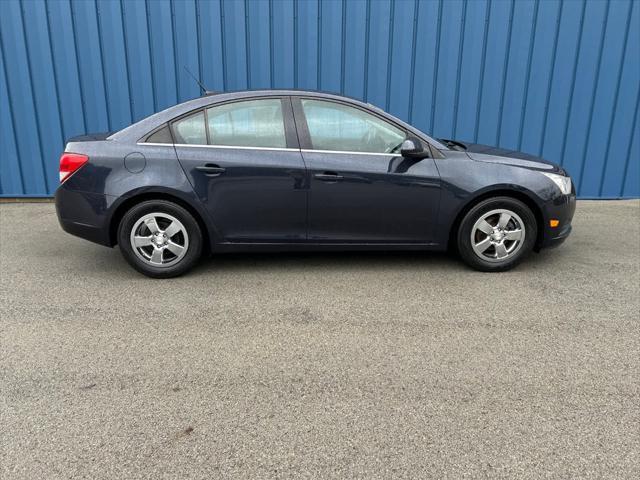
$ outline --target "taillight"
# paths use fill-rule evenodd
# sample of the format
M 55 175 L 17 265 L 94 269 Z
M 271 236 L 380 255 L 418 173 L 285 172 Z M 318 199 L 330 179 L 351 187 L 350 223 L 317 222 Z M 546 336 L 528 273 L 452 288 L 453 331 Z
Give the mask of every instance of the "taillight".
M 88 160 L 88 156 L 80 154 L 70 153 L 63 153 L 60 158 L 60 162 L 59 173 L 60 183 L 62 183 L 77 170 L 85 164 Z

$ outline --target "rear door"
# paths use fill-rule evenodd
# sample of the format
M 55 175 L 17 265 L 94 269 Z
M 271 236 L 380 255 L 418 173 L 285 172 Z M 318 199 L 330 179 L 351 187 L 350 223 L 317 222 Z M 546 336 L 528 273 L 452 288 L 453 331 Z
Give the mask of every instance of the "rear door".
M 274 243 L 303 241 L 306 236 L 306 209 L 305 168 L 297 140 L 289 97 L 261 97 L 218 104 L 193 112 L 171 122 L 177 155 L 196 193 L 210 213 L 221 241 L 239 243 Z
M 373 113 L 348 103 L 321 98 L 293 98 L 294 111 L 304 160 L 308 170 L 310 185 L 308 204 L 308 242 L 355 243 L 408 243 L 427 244 L 433 241 L 440 196 L 440 180 L 433 158 L 415 159 L 403 158 L 398 151 L 407 134 L 402 128 Z

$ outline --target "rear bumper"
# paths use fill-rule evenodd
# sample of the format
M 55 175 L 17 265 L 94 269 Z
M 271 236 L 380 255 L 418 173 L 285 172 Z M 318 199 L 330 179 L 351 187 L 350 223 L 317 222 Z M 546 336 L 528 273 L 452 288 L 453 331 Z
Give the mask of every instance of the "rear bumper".
M 108 224 L 108 211 L 115 198 L 105 195 L 69 190 L 63 185 L 55 192 L 55 201 L 57 217 L 63 230 L 68 233 L 105 246 L 112 246 Z
M 544 228 L 541 243 L 538 248 L 550 248 L 558 246 L 563 243 L 570 234 L 572 230 L 571 224 L 576 208 L 576 197 L 574 193 L 570 195 L 562 195 L 547 204 L 544 213 Z M 550 220 L 557 220 L 559 223 L 557 227 L 550 227 Z

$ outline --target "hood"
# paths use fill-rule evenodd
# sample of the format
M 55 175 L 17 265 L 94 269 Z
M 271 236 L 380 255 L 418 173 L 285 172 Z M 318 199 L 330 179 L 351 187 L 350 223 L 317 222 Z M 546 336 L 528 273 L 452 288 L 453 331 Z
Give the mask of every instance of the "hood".
M 454 140 L 450 140 L 440 139 L 448 148 L 466 152 L 469 157 L 473 160 L 492 163 L 497 163 L 547 171 L 553 173 L 560 173 L 565 174 L 564 170 L 558 165 L 536 156 L 522 152 L 491 146 L 484 145 L 480 144 L 464 143 Z

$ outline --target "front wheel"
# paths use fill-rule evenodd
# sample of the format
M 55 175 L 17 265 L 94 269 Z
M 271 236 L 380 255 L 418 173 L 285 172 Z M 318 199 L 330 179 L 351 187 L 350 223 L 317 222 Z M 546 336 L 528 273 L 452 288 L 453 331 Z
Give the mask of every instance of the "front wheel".
M 167 278 L 181 275 L 191 268 L 199 258 L 202 250 L 202 235 L 198 223 L 190 213 L 182 207 L 172 202 L 161 200 L 143 201 L 126 212 L 119 225 L 118 238 L 120 249 L 124 257 L 133 268 L 146 275 L 155 278 Z
M 508 197 L 497 197 L 485 200 L 476 205 L 465 215 L 458 230 L 457 239 L 458 250 L 463 260 L 472 268 L 482 271 L 503 271 L 511 269 L 526 257 L 533 248 L 537 235 L 537 225 L 535 217 L 531 210 L 521 201 Z

